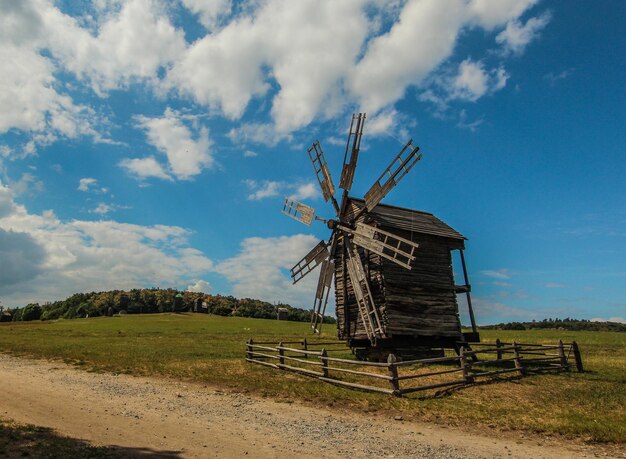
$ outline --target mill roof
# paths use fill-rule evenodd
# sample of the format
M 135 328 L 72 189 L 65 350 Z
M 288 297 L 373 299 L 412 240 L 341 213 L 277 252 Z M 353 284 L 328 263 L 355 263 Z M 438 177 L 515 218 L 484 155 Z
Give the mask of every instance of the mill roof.
M 449 226 L 434 215 L 430 213 L 384 204 L 379 204 L 368 214 L 382 226 L 396 228 L 417 233 L 432 235 L 462 241 L 467 239 L 466 237 Z M 364 200 L 356 198 L 350 198 L 350 202 L 361 210 L 365 205 Z

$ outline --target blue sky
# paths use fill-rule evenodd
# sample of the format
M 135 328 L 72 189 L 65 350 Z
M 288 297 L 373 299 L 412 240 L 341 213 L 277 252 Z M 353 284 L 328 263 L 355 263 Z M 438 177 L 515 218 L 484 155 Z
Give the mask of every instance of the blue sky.
M 318 215 L 332 217 L 331 206 L 322 199 L 305 149 L 319 138 L 336 184 L 339 177 L 351 113 L 366 112 L 365 134 L 352 194 L 361 197 L 410 137 L 425 157 L 383 202 L 432 212 L 468 237 L 466 254 L 478 322 L 572 317 L 623 321 L 626 316 L 626 201 L 624 196 L 626 161 L 626 4 L 620 1 L 576 2 L 520 0 L 371 1 L 319 2 L 199 0 L 164 2 L 157 0 L 101 0 L 90 3 L 0 0 L 0 256 L 0 301 L 7 307 L 61 299 L 75 292 L 142 287 L 171 287 L 286 302 L 306 309 L 312 306 L 316 274 L 292 287 L 287 270 L 329 232 L 321 223 L 305 226 L 280 214 L 283 196 L 292 196 L 316 208 Z

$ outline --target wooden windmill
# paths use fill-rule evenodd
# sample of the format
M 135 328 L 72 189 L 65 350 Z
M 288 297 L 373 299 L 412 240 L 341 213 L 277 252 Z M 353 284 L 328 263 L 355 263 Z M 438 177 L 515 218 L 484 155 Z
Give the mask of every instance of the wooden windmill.
M 432 350 L 458 346 L 459 342 L 478 339 L 471 305 L 470 290 L 463 253 L 465 237 L 431 214 L 382 204 L 382 200 L 423 156 L 410 139 L 362 199 L 349 196 L 356 168 L 366 114 L 352 115 L 339 186 L 343 191 L 340 203 L 335 199 L 335 189 L 319 140 L 307 150 L 326 202 L 331 201 L 337 216 L 332 220 L 317 217 L 313 208 L 289 198 L 285 199 L 283 213 L 309 226 L 313 220 L 324 221 L 332 232 L 328 241 L 322 240 L 299 262 L 290 270 L 293 283 L 297 282 L 321 264 L 312 317 L 312 329 L 319 334 L 334 277 L 338 336 L 366 357 L 379 358 L 392 351 L 398 354 L 416 355 L 433 354 Z M 456 297 L 458 293 L 466 293 L 473 333 L 462 335 Z M 460 251 L 465 284 L 455 286 L 451 253 L 454 249 Z

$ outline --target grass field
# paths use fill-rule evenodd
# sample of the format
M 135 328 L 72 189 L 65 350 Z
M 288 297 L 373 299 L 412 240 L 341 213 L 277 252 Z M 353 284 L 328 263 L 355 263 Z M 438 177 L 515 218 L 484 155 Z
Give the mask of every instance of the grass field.
M 559 339 L 579 342 L 586 372 L 537 375 L 493 384 L 481 384 L 439 394 L 435 392 L 402 398 L 352 391 L 291 374 L 248 364 L 244 360 L 246 340 L 251 336 L 256 340 L 280 340 L 313 339 L 308 324 L 267 320 L 184 314 L 158 314 L 43 322 L 31 322 L 0 324 L 0 351 L 43 358 L 61 359 L 91 371 L 107 371 L 144 375 L 155 375 L 195 381 L 288 400 L 300 399 L 314 405 L 339 407 L 379 414 L 400 414 L 406 419 L 417 419 L 457 425 L 558 434 L 591 442 L 625 442 L 626 435 L 626 334 L 606 332 L 571 332 L 555 330 L 513 331 L 482 331 L 483 341 L 492 342 L 496 339 L 529 343 L 554 343 Z M 325 338 L 334 338 L 334 325 L 328 325 Z

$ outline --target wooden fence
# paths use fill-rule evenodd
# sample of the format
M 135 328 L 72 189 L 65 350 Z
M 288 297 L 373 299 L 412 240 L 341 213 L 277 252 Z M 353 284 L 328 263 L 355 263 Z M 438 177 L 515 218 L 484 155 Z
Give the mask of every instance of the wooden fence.
M 472 343 L 472 349 L 461 346 L 458 355 L 403 361 L 390 354 L 386 362 L 370 362 L 332 356 L 351 352 L 342 341 L 310 342 L 306 340 L 285 342 L 255 342 L 251 339 L 247 341 L 246 361 L 286 371 L 294 372 L 347 388 L 390 394 L 396 396 L 431 389 L 474 384 L 478 378 L 487 378 L 509 373 L 520 376 L 547 371 L 568 370 L 574 366 L 581 373 L 583 368 L 580 352 L 576 342 L 564 344 L 561 340 L 556 345 L 510 343 L 497 341 L 493 343 Z

